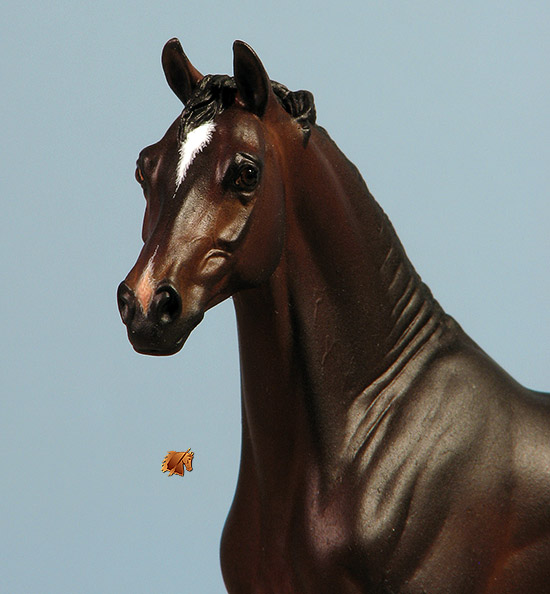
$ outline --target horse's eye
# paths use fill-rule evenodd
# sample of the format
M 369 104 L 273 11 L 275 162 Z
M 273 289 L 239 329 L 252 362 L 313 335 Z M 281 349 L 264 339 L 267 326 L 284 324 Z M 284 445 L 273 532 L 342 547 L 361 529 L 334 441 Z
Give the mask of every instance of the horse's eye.
M 255 188 L 259 180 L 259 171 L 257 167 L 251 164 L 246 164 L 238 170 L 238 173 L 234 181 L 234 185 L 241 191 L 249 191 Z
M 141 170 L 139 166 L 136 169 L 135 173 L 135 177 L 137 181 L 140 185 L 143 184 L 144 180 L 144 177 Z

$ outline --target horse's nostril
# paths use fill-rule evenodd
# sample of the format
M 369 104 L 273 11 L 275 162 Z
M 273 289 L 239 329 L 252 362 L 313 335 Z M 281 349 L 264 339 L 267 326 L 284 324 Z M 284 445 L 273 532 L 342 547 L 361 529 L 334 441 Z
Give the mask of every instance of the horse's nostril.
M 179 316 L 181 312 L 181 300 L 179 295 L 175 288 L 170 285 L 165 285 L 158 288 L 153 299 L 153 306 L 155 309 L 157 320 L 161 323 L 168 324 L 176 320 Z
M 131 321 L 135 313 L 135 296 L 132 290 L 123 282 L 119 286 L 117 292 L 117 300 L 120 313 L 123 322 L 126 326 Z

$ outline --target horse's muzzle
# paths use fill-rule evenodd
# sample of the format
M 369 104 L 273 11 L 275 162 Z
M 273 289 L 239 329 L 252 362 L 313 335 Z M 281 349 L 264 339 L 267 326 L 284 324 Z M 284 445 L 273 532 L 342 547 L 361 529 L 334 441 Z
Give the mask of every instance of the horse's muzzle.
M 118 287 L 117 296 L 118 305 L 122 321 L 126 325 L 130 342 L 136 351 L 143 354 L 156 355 L 169 355 L 174 354 L 180 350 L 193 329 L 202 319 L 202 314 L 194 315 L 187 318 L 182 317 L 182 300 L 177 290 L 171 284 L 165 284 L 158 287 L 154 293 L 146 310 L 136 296 L 134 291 L 123 281 Z

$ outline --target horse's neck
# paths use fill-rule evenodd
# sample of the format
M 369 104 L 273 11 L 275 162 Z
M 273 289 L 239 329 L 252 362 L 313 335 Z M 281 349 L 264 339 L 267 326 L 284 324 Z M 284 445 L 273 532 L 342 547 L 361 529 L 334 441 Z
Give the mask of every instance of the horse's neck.
M 287 225 L 285 249 L 280 265 L 266 286 L 244 292 L 235 298 L 239 329 L 245 418 L 253 443 L 265 443 L 267 448 L 279 438 L 285 449 L 308 445 L 321 454 L 341 449 L 346 413 L 354 399 L 379 377 L 401 367 L 399 359 L 410 359 L 418 339 L 439 314 L 439 308 L 411 265 L 389 221 L 368 191 L 358 172 L 325 134 L 314 129 L 309 145 L 300 156 L 289 155 L 287 176 L 300 181 L 292 188 L 287 188 Z

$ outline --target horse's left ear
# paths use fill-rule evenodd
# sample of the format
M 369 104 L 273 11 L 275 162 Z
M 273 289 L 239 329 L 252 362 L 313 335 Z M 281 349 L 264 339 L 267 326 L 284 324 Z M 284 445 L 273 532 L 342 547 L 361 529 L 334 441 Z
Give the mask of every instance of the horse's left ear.
M 270 93 L 272 93 L 270 80 L 262 63 L 252 48 L 242 41 L 235 41 L 233 46 L 234 58 L 234 77 L 240 97 L 246 108 L 260 117 L 262 117 L 267 107 Z

